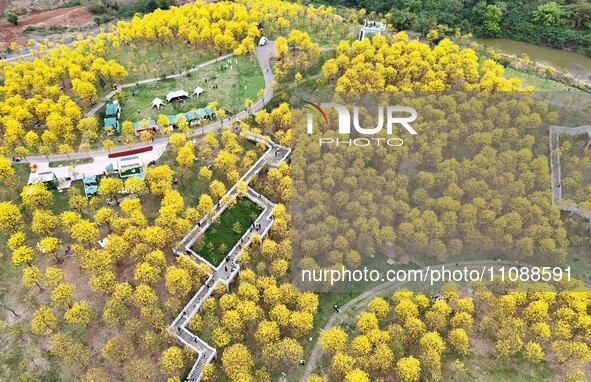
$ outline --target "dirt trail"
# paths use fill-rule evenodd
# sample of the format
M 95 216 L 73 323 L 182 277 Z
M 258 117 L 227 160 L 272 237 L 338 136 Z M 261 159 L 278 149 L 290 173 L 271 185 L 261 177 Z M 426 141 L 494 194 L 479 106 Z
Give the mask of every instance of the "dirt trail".
M 93 22 L 93 16 L 87 11 L 86 6 L 75 6 L 77 7 L 55 9 L 51 10 L 34 10 L 29 14 L 19 16 L 18 25 L 14 25 L 8 22 L 4 19 L 0 21 L 0 49 L 5 49 L 11 41 L 15 41 L 22 45 L 28 41 L 29 37 L 19 34 L 28 26 L 33 26 L 48 27 L 52 25 L 70 27 L 78 27 L 89 24 Z M 0 0 L 0 11 L 5 8 L 8 0 Z

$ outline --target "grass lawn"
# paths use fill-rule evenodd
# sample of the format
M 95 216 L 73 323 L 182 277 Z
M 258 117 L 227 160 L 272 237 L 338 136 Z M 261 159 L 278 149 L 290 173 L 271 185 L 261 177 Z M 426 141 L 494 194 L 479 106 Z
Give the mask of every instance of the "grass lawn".
M 54 161 L 49 163 L 49 167 L 56 168 L 54 167 L 67 166 L 73 166 L 83 164 L 91 163 L 95 160 L 92 158 L 82 158 L 80 159 L 68 160 Z
M 150 78 L 161 75 L 169 75 L 173 73 L 188 69 L 197 64 L 208 61 L 216 57 L 216 52 L 210 48 L 206 51 L 200 50 L 192 46 L 187 46 L 184 42 L 176 41 L 174 43 L 154 46 L 149 44 L 141 45 L 134 48 L 121 49 L 117 58 L 120 63 L 125 66 L 129 74 L 123 81 L 125 83 L 131 83 L 141 79 Z
M 187 112 L 194 108 L 206 107 L 209 102 L 218 101 L 218 107 L 236 112 L 244 108 L 244 102 L 247 97 L 256 101 L 258 92 L 265 87 L 263 76 L 256 58 L 240 56 L 232 59 L 232 69 L 222 70 L 223 62 L 215 63 L 207 66 L 200 70 L 178 78 L 165 79 L 155 82 L 125 89 L 125 99 L 122 103 L 121 121 L 128 120 L 134 122 L 147 117 L 156 120 L 159 114 L 172 115 Z M 169 92 L 181 89 L 191 94 L 198 85 L 205 90 L 199 97 L 193 96 L 181 103 L 174 102 L 165 104 L 160 110 L 151 107 L 152 100 L 157 97 L 164 100 Z M 104 114 L 104 107 L 98 113 L 99 117 Z M 218 89 L 211 88 L 217 83 Z M 215 78 L 216 73 L 220 76 Z M 136 110 L 140 110 L 139 115 Z
M 524 86 L 534 86 L 536 90 L 547 91 L 564 91 L 569 87 L 562 83 L 558 82 L 554 80 L 541 77 L 522 71 L 508 67 L 504 69 L 504 76 L 508 78 L 512 78 L 514 77 L 519 78 Z
M 171 44 L 160 46 L 154 46 L 146 44 L 140 44 L 135 47 L 121 44 L 119 51 L 108 47 L 108 59 L 114 59 L 125 67 L 129 75 L 123 79 L 122 83 L 133 83 L 143 79 L 172 74 L 190 68 L 195 65 L 208 61 L 216 57 L 216 53 L 212 50 L 204 51 L 188 46 L 183 42 L 176 41 Z M 110 83 L 105 86 L 96 88 L 99 99 L 103 97 L 111 91 Z
M 443 380 L 467 381 L 492 382 L 507 382 L 520 381 L 539 382 L 553 380 L 555 372 L 546 361 L 538 365 L 532 365 L 528 363 L 520 356 L 518 356 L 504 360 L 490 355 L 484 356 L 478 356 L 472 355 L 462 359 L 466 367 L 466 373 L 459 373 L 449 370 L 454 357 L 450 357 L 445 364 L 443 374 Z
M 214 265 L 218 265 L 256 219 L 261 212 L 261 208 L 253 202 L 246 198 L 242 198 L 237 201 L 235 205 L 222 213 L 218 220 L 211 225 L 200 239 L 195 243 L 191 249 Z

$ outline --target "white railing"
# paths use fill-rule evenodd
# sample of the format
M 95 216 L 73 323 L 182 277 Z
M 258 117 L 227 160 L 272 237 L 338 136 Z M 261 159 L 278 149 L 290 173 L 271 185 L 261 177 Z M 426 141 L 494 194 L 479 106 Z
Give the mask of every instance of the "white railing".
M 218 204 L 182 239 L 174 250 L 175 253 L 180 254 L 179 247 L 187 253 L 191 253 L 195 259 L 209 265 L 213 271 L 210 276 L 175 319 L 168 329 L 169 333 L 173 335 L 182 343 L 193 349 L 199 354 L 189 374 L 189 381 L 200 381 L 205 365 L 213 360 L 217 354 L 216 350 L 186 328 L 191 319 L 199 310 L 204 300 L 211 296 L 216 286 L 220 283 L 228 286 L 240 272 L 240 265 L 237 263 L 242 247 L 251 243 L 252 239 L 253 228 L 251 227 L 243 234 L 241 238 L 227 254 L 234 260 L 233 269 L 225 280 L 218 273 L 224 263 L 221 263 L 216 267 L 189 248 L 210 226 L 215 219 L 228 208 L 228 204 Z M 226 194 L 221 200 L 228 199 L 235 195 L 238 182 L 250 182 L 252 174 L 263 168 L 273 149 L 286 151 L 286 154 L 282 156 L 281 160 L 285 160 L 291 154 L 291 149 L 277 145 L 269 139 L 258 134 L 246 133 L 247 138 L 260 141 L 264 140 L 267 145 L 268 149 Z M 273 224 L 272 213 L 276 205 L 249 187 L 245 195 L 256 204 L 262 206 L 263 210 L 255 220 L 255 224 L 260 224 L 262 231 L 260 232 L 261 238 L 265 237 Z M 192 342 L 187 340 L 183 337 L 191 338 Z

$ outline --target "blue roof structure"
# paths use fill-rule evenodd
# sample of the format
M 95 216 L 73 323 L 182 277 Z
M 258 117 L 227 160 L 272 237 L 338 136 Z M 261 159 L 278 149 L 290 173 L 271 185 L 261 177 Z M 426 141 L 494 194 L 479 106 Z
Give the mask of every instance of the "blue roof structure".
M 105 130 L 112 129 L 116 131 L 118 134 L 120 131 L 120 127 L 119 123 L 116 118 L 112 117 L 110 118 L 105 118 L 104 121 L 104 128 Z
M 138 121 L 133 124 L 135 130 L 140 130 L 141 122 L 142 121 Z M 148 119 L 149 122 L 151 127 L 153 127 L 157 126 L 156 121 L 152 119 Z
M 193 111 L 188 111 L 190 112 L 185 113 L 185 116 L 189 122 L 190 121 L 200 118 L 200 116 L 197 112 Z
M 107 104 L 106 109 L 105 115 L 108 117 L 111 116 L 117 116 L 117 115 L 120 111 L 120 106 L 119 104 L 111 103 L 112 104 Z
M 91 183 L 96 183 L 96 176 L 84 176 L 83 181 L 84 184 Z
M 105 118 L 104 120 L 104 124 L 105 128 L 116 128 L 118 124 L 118 122 L 116 118 L 110 117 L 112 118 Z

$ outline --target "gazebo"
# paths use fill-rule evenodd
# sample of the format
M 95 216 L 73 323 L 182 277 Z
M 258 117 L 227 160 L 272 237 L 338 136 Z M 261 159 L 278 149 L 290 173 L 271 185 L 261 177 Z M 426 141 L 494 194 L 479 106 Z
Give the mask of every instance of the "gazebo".
M 198 97 L 202 92 L 203 94 L 204 89 L 198 86 L 199 87 L 196 87 L 193 93 L 194 95 L 195 93 Z
M 135 132 L 135 135 L 138 136 L 144 131 L 148 131 L 152 133 L 156 133 L 158 131 L 158 127 L 154 119 L 144 119 L 144 120 L 136 122 L 133 124 Z
M 157 107 L 157 109 L 161 109 L 159 108 L 164 105 L 164 101 L 159 98 L 155 98 L 152 102 L 151 107 Z
M 177 90 L 179 91 L 169 92 L 166 97 L 167 102 L 169 102 L 176 99 L 188 98 L 190 96 L 189 95 L 186 91 L 182 90 Z
M 111 134 L 115 132 L 120 134 L 121 130 L 119 123 L 117 119 L 113 117 L 109 117 L 111 118 L 105 118 L 104 121 L 104 128 L 106 132 Z
M 106 105 L 105 116 L 107 118 L 114 118 L 119 119 L 120 115 L 121 108 L 117 100 L 116 100 L 112 102 L 114 103 L 108 104 Z

